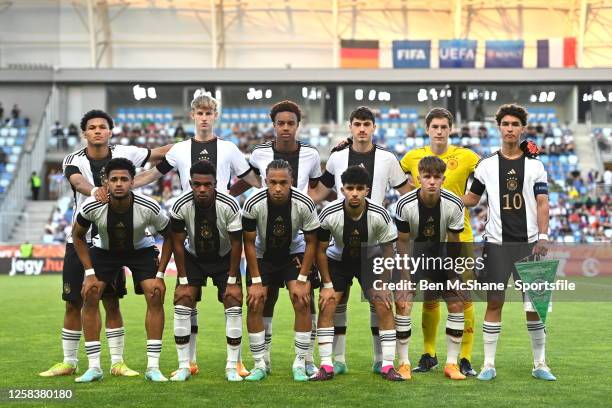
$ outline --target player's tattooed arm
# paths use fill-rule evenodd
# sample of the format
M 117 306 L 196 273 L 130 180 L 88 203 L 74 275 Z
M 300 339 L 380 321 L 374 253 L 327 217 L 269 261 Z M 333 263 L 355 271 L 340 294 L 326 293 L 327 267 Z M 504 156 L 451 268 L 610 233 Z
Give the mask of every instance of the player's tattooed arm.
M 160 232 L 160 233 L 164 238 L 160 260 L 158 271 L 161 272 L 165 272 L 166 269 L 172 255 L 173 251 L 173 245 L 172 236 L 167 227 L 165 230 Z
M 149 158 L 148 161 L 152 163 L 158 162 L 158 161 L 162 160 L 173 145 L 174 144 L 169 144 L 153 149 L 151 149 L 151 153 Z
M 242 252 L 242 229 L 237 231 L 232 231 L 229 233 L 231 242 L 230 263 L 228 274 L 229 278 L 238 278 L 240 273 L 239 269 Z M 223 298 L 225 303 L 226 298 L 231 298 L 241 306 L 242 306 L 242 290 L 240 284 L 231 284 L 228 281 Z
M 258 267 L 255 244 L 256 235 L 256 231 L 249 231 L 243 230 L 244 250 L 250 276 L 251 280 L 261 278 L 260 272 Z M 252 283 L 248 288 L 247 302 L 248 306 L 254 309 L 258 309 L 259 307 L 263 307 L 266 297 L 266 291 L 261 282 L 257 283 Z
M 545 245 L 548 243 L 548 239 L 539 239 L 543 235 L 547 237 L 549 225 L 549 200 L 547 194 L 539 194 L 536 196 L 537 214 L 537 221 L 539 234 L 538 240 L 536 244 L 533 249 L 533 254 L 537 255 L 546 256 L 548 249 Z
M 331 189 L 327 187 L 321 182 L 319 181 L 313 189 L 309 184 L 308 195 L 315 203 L 319 203 L 324 200 L 330 195 Z
M 481 196 L 474 193 L 474 192 L 470 191 L 461 197 L 463 204 L 467 207 L 473 207 L 477 205 L 479 203 Z
M 159 179 L 163 174 L 155 167 L 150 168 L 152 169 L 147 170 L 136 175 L 134 179 L 134 184 L 133 188 L 138 188 L 151 183 Z
M 325 241 L 319 240 L 317 245 L 316 258 L 316 262 L 320 273 L 323 286 L 321 287 L 319 295 L 319 309 L 322 310 L 330 303 L 335 301 L 335 292 L 332 285 L 331 289 L 324 286 L 327 285 L 332 284 L 331 276 L 329 271 L 328 260 L 326 252 L 329 245 L 329 237 L 328 235 Z M 321 237 L 321 233 L 319 233 L 319 237 Z
M 80 260 L 85 270 L 94 268 L 93 266 L 86 241 L 86 236 L 88 228 L 83 226 L 77 221 L 75 221 L 72 231 L 72 235 L 75 249 Z

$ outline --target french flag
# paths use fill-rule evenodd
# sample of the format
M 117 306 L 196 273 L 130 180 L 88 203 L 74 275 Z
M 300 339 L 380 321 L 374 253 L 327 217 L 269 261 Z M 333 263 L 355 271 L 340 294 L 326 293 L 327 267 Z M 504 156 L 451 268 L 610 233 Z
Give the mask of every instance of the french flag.
M 576 37 L 570 37 L 568 38 L 557 38 L 553 39 L 537 40 L 537 68 L 553 68 L 576 67 Z

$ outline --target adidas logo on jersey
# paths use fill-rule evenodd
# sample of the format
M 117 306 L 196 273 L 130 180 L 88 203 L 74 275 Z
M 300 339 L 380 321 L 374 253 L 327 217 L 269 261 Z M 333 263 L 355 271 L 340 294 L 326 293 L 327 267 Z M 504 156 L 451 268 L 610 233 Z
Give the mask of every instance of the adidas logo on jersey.
M 515 175 L 516 173 L 517 172 L 513 169 L 512 169 L 506 173 L 509 175 Z
M 434 218 L 431 216 L 430 216 L 427 221 L 428 222 L 434 222 Z
M 125 228 L 125 226 L 121 221 L 115 226 L 118 228 Z
M 201 154 L 208 154 L 208 153 L 207 149 L 203 149 L 200 153 Z

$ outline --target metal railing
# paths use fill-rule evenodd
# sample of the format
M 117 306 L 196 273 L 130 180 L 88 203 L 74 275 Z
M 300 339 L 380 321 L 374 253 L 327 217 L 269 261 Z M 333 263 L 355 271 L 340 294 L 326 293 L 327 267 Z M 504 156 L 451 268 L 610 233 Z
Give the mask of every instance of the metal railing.
M 59 107 L 58 90 L 56 86 L 53 86 L 48 96 L 45 108 L 34 137 L 29 135 L 19 159 L 16 174 L 8 188 L 0 205 L 0 242 L 6 242 L 9 238 L 12 228 L 20 218 L 14 214 L 22 214 L 24 210 L 26 200 L 30 193 L 30 180 L 31 174 L 34 170 L 40 175 L 44 165 L 47 146 L 49 135 L 49 130 L 59 114 Z

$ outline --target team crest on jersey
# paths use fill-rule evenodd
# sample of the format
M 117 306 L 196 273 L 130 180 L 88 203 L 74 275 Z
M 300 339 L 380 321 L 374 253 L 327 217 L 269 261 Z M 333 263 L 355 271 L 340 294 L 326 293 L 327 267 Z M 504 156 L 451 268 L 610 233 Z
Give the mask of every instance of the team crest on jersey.
M 64 282 L 63 289 L 64 293 L 67 295 L 71 293 L 71 288 L 70 283 L 66 282 L 65 284 Z
M 272 232 L 274 236 L 279 237 L 280 237 L 284 236 L 286 231 L 283 219 L 280 215 L 275 220 Z
M 349 251 L 349 257 L 354 258 L 359 258 L 361 253 L 360 249 L 361 243 L 360 234 L 358 229 L 354 229 L 351 234 L 348 241 Z
M 455 170 L 458 166 L 458 160 L 455 158 L 450 158 L 447 162 L 447 166 L 449 170 Z
M 204 222 L 202 225 L 200 233 L 203 239 L 211 239 L 213 235 L 213 233 L 208 223 L 209 222 Z
M 424 227 L 423 234 L 424 236 L 429 237 L 433 237 L 435 234 L 434 220 L 433 217 L 429 217 Z
M 511 170 L 507 172 L 507 189 L 510 191 L 515 191 L 518 187 L 518 180 L 516 176 L 516 172 L 513 168 Z

